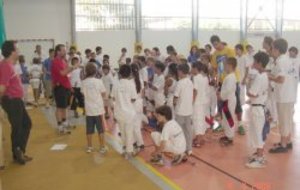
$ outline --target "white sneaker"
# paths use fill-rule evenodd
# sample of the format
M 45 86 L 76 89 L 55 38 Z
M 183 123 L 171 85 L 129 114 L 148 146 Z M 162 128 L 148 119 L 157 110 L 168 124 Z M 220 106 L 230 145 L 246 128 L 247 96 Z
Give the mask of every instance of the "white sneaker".
M 92 153 L 93 151 L 93 147 L 87 147 L 86 152 L 87 153 Z
M 124 153 L 124 157 L 127 161 L 128 160 L 132 159 L 133 155 L 132 157 L 132 153 Z
M 186 153 L 187 156 L 191 156 L 192 154 L 192 150 L 188 151 Z
M 265 168 L 266 166 L 266 162 L 264 158 L 262 156 L 261 158 L 257 158 L 250 161 L 246 164 L 246 167 L 251 168 Z
M 71 134 L 71 132 L 63 127 L 64 126 L 58 126 L 58 134 L 61 135 L 66 135 Z
M 108 150 L 108 147 L 104 146 L 106 147 L 101 147 L 99 151 L 101 154 L 105 154 Z

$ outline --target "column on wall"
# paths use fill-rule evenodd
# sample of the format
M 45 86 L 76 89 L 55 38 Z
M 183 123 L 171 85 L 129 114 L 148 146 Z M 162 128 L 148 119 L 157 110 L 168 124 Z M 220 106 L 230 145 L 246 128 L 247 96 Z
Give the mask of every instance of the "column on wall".
M 1 47 L 3 43 L 6 39 L 5 25 L 4 20 L 4 13 L 3 0 L 0 0 L 0 47 Z
M 199 26 L 199 0 L 192 0 L 192 18 L 191 16 L 192 22 L 192 31 L 191 29 L 192 35 L 191 35 L 192 37 L 192 46 L 194 45 L 199 46 L 198 30 Z
M 71 45 L 75 45 L 77 44 L 76 33 L 76 13 L 75 15 L 76 7 L 76 3 L 75 1 L 77 0 L 70 0 L 71 12 L 71 16 L 70 14 L 71 18 Z
M 143 0 L 136 0 L 134 1 L 135 17 L 135 40 L 134 49 L 137 54 L 141 53 L 142 49 L 143 49 L 142 46 L 142 6 L 141 1 Z
M 275 37 L 278 38 L 282 36 L 283 22 L 283 12 L 284 0 L 276 0 L 276 10 L 275 31 Z
M 248 28 L 247 24 L 248 26 L 247 19 L 247 14 L 248 0 L 240 0 L 240 42 L 244 45 L 248 44 L 247 43 L 247 34 Z

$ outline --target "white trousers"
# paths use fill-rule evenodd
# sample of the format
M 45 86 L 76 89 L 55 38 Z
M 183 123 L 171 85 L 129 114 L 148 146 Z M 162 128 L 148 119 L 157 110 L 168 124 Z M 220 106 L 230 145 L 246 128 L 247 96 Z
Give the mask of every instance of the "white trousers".
M 131 153 L 133 152 L 134 134 L 134 124 L 133 126 L 132 122 L 122 121 L 118 121 L 119 126 L 121 134 L 121 138 L 122 140 L 123 146 L 126 146 L 126 151 L 127 153 Z
M 265 122 L 265 112 L 263 107 L 259 106 L 252 106 L 250 109 L 250 119 L 249 134 L 249 138 L 250 144 L 253 148 L 257 149 L 258 148 L 263 148 L 265 143 L 264 144 L 263 137 L 263 129 Z
M 143 100 L 142 98 L 138 98 L 135 102 L 134 106 L 137 114 L 133 122 L 134 126 L 134 138 L 137 143 L 138 146 L 144 145 L 144 143 L 141 131 L 143 116 Z
M 208 117 L 209 119 L 210 115 L 209 104 L 197 104 L 199 105 L 194 105 L 193 112 L 192 120 L 194 129 L 194 134 L 197 135 L 204 135 L 206 131 L 209 126 L 205 119 L 205 117 Z
M 241 84 L 240 85 L 240 102 L 242 106 L 244 105 L 246 100 L 245 101 L 246 95 L 246 86 Z
M 294 103 L 277 103 L 278 119 L 279 125 L 279 129 L 281 136 L 286 137 L 293 134 L 294 124 L 293 120 L 294 110 Z
M 278 117 L 276 101 L 275 92 L 270 90 L 268 93 L 268 99 L 266 104 L 266 108 L 270 111 L 270 114 L 273 120 L 273 122 L 277 122 L 278 121 Z
M 222 110 L 222 125 L 224 128 L 224 130 L 225 136 L 231 139 L 234 138 L 235 133 L 235 129 L 237 122 L 235 111 L 236 104 L 236 100 L 234 96 L 231 101 L 229 101 L 228 105 L 230 113 L 231 113 L 231 116 L 234 122 L 234 126 L 233 127 L 229 127 L 231 126 L 229 125 L 227 120 L 223 112 Z
M 217 100 L 216 91 L 215 87 L 210 87 L 210 104 L 209 102 L 210 110 L 210 115 L 214 116 L 216 112 L 217 104 Z

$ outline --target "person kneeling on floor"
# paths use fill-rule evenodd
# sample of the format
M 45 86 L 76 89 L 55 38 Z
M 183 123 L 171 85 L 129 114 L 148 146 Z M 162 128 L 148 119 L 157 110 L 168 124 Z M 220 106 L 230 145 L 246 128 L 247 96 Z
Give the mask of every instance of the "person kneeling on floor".
M 156 116 L 159 126 L 163 126 L 161 132 L 156 131 L 151 133 L 151 136 L 155 146 L 155 150 L 152 154 L 151 164 L 164 165 L 163 159 L 163 155 L 172 155 L 172 165 L 176 165 L 180 163 L 183 159 L 185 154 L 186 148 L 186 140 L 183 131 L 179 125 L 176 121 L 172 119 L 172 109 L 168 106 L 161 106 L 156 109 Z

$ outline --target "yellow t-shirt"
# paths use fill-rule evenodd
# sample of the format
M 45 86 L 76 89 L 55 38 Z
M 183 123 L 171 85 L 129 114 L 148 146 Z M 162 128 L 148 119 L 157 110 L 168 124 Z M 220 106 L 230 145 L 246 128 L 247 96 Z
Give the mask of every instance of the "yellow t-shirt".
M 224 64 L 227 58 L 230 57 L 235 57 L 235 53 L 234 50 L 226 46 L 225 46 L 223 50 L 219 51 L 220 50 L 216 50 L 213 54 L 211 60 L 211 64 L 214 69 L 217 70 L 217 74 L 220 81 L 220 82 L 224 82 L 223 81 L 226 76 L 226 74 L 224 70 Z M 240 81 L 240 76 L 238 71 L 236 68 L 235 74 L 238 82 Z

